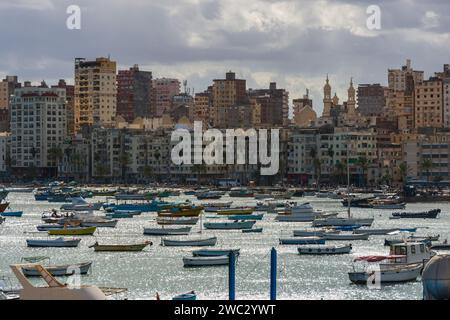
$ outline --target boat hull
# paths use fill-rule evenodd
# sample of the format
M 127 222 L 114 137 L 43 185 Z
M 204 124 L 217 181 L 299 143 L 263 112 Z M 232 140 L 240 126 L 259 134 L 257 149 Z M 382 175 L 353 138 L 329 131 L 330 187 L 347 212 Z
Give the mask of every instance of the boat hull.
M 217 239 L 218 238 L 214 237 L 212 238 L 196 240 L 183 240 L 163 239 L 161 240 L 161 244 L 164 246 L 215 246 L 217 242 Z
M 217 211 L 217 215 L 251 215 L 254 211 L 254 209 L 253 208 L 249 209 L 225 209 L 219 210 Z
M 297 238 L 283 239 L 279 239 L 280 246 L 281 245 L 300 245 L 319 244 L 325 244 L 325 239 L 324 239 L 317 237 L 305 237 L 301 238 Z
M 422 268 L 422 264 L 418 264 L 413 266 L 407 266 L 404 268 L 391 268 L 384 270 L 377 271 L 373 274 L 368 272 L 352 272 L 348 273 L 350 281 L 357 284 L 367 284 L 368 280 L 376 280 L 378 279 L 381 283 L 393 283 L 402 282 L 415 281 L 419 275 Z
M 194 218 L 157 218 L 157 224 L 162 225 L 196 225 L 199 219 L 200 218 L 196 217 Z
M 0 213 L 1 216 L 6 217 L 22 217 L 23 213 L 22 211 L 19 211 L 15 212 L 4 212 Z
M 200 267 L 217 266 L 221 266 L 228 265 L 229 263 L 229 256 L 217 256 L 213 257 L 183 257 L 183 261 L 184 267 Z
M 213 250 L 207 249 L 202 249 L 200 250 L 194 250 L 191 254 L 195 257 L 203 257 L 222 256 L 227 256 L 232 252 L 234 252 L 235 256 L 240 254 L 240 249 L 216 249 L 218 250 L 211 249 Z
M 97 252 L 138 252 L 142 251 L 148 246 L 152 244 L 151 242 L 148 242 L 140 244 L 122 245 L 94 245 L 93 247 L 96 253 Z
M 204 227 L 207 229 L 220 230 L 234 230 L 247 229 L 251 229 L 255 223 L 257 221 L 245 221 L 241 222 L 228 222 L 220 223 L 222 222 L 213 223 L 215 222 L 208 223 L 204 223 Z
M 144 235 L 157 236 L 180 235 L 186 235 L 190 233 L 191 229 L 191 227 L 183 227 L 181 228 L 144 228 Z
M 92 235 L 96 232 L 96 227 L 88 227 L 84 228 L 66 228 L 60 229 L 48 230 L 48 234 L 51 235 L 62 235 L 67 236 L 74 235 L 81 236 L 88 235 Z
M 44 266 L 45 269 L 49 271 L 52 276 L 69 276 L 75 274 L 79 274 L 83 275 L 88 273 L 92 266 L 92 262 L 87 262 L 85 263 L 75 264 L 71 265 L 49 266 Z M 35 268 L 29 267 L 22 267 L 22 271 L 26 277 L 40 277 L 41 275 Z
M 316 245 L 306 245 L 308 246 L 303 246 L 298 248 L 298 253 L 301 255 L 330 255 L 345 254 L 349 254 L 352 249 L 352 245 L 340 246 Z
M 324 234 L 322 237 L 323 239 L 328 240 L 338 240 L 336 241 L 342 240 L 340 241 L 349 240 L 368 240 L 369 238 L 369 234 Z
M 72 248 L 74 247 L 78 247 L 79 243 L 80 243 L 81 239 L 77 239 L 73 240 L 66 240 L 62 241 L 54 240 L 26 240 L 28 248 L 29 247 L 68 247 Z

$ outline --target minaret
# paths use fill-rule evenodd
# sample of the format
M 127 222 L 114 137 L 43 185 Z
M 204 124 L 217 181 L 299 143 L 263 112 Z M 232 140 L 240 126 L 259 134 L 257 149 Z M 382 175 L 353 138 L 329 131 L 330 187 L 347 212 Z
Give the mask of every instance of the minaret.
M 356 102 L 355 95 L 355 90 L 353 86 L 353 82 L 351 77 L 350 86 L 348 92 L 347 111 L 348 115 L 354 115 L 355 113 Z
M 324 105 L 322 117 L 329 117 L 330 115 L 330 111 L 332 106 L 331 91 L 331 87 L 329 83 L 328 75 L 327 73 L 326 82 L 326 83 L 324 87 L 324 97 L 323 101 Z

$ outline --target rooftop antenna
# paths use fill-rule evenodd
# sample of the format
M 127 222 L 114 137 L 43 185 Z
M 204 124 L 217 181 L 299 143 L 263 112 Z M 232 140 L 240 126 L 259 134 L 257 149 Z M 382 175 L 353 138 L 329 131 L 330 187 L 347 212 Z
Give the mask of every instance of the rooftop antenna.
M 187 80 L 185 80 L 183 81 L 184 93 L 187 94 Z

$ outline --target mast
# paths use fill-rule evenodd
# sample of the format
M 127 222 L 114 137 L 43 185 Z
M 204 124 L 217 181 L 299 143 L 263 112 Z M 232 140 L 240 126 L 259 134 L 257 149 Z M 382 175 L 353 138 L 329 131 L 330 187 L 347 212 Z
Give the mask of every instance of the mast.
M 347 149 L 347 202 L 348 208 L 347 212 L 348 214 L 348 218 L 352 217 L 351 216 L 351 208 L 350 189 L 350 179 L 349 160 L 349 155 L 350 135 L 348 135 L 347 138 L 348 138 Z

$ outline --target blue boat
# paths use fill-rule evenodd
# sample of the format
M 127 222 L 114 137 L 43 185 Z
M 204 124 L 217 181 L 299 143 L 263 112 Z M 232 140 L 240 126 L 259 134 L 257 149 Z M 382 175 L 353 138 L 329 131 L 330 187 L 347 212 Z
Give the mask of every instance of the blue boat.
M 253 214 L 249 215 L 233 215 L 228 217 L 229 220 L 262 220 L 264 214 Z
M 417 228 L 402 228 L 398 230 L 401 232 L 408 232 L 413 233 L 417 231 Z
M 282 245 L 297 245 L 316 244 L 325 244 L 325 240 L 319 237 L 297 237 L 299 238 L 279 239 L 279 243 Z
M 115 210 L 111 213 L 114 214 L 123 214 L 134 215 L 132 216 L 136 215 L 139 215 L 143 212 L 139 210 Z
M 109 219 L 129 218 L 133 218 L 135 216 L 131 213 L 118 213 L 114 212 L 112 213 L 107 213 L 105 217 Z
M 253 228 L 251 229 L 243 229 L 242 232 L 245 233 L 261 233 L 263 230 L 263 228 Z
M 167 202 L 160 201 L 154 200 L 154 201 L 147 203 L 138 203 L 110 204 L 106 204 L 103 206 L 106 210 L 111 211 L 131 211 L 152 212 L 156 212 L 160 210 L 165 206 L 171 205 L 171 203 Z
M 6 217 L 21 217 L 23 213 L 23 211 L 18 211 L 14 212 L 3 212 L 2 211 L 1 216 Z
M 197 298 L 196 294 L 192 291 L 193 292 L 181 294 L 176 296 L 171 299 L 173 300 L 197 300 Z
M 192 253 L 194 257 L 200 256 L 207 257 L 220 256 L 229 255 L 232 251 L 238 257 L 240 253 L 240 249 L 201 249 L 199 250 L 194 250 Z
M 352 231 L 356 229 L 358 229 L 362 226 L 360 225 L 346 225 L 342 226 L 335 226 L 334 228 L 335 230 L 344 231 Z

